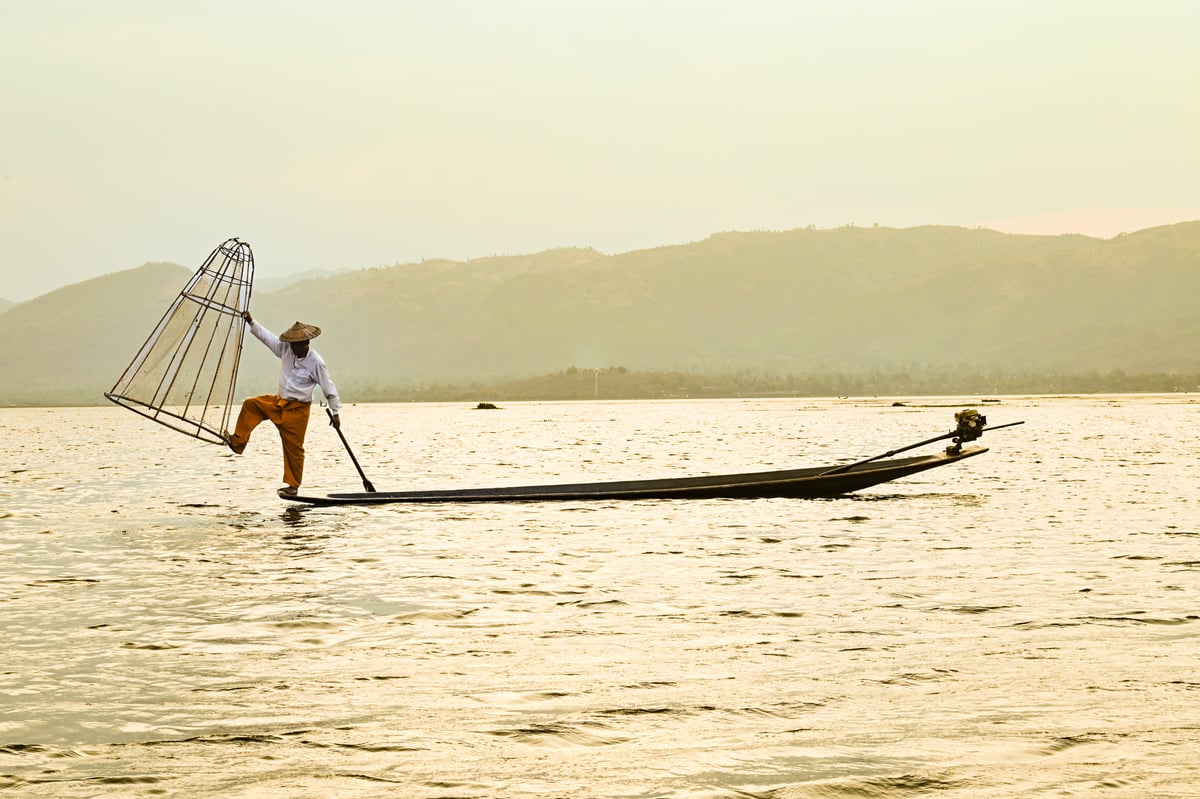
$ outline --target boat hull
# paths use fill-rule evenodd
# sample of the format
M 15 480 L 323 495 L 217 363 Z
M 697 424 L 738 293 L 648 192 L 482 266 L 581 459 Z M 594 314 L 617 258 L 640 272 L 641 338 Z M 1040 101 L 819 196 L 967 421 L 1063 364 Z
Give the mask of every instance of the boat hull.
M 283 496 L 286 500 L 313 505 L 372 505 L 398 503 L 475 503 L 673 499 L 825 498 L 842 495 L 982 454 L 988 448 L 976 447 L 953 454 L 945 452 L 932 455 L 875 461 L 845 468 L 830 466 L 789 470 L 650 480 L 521 486 L 474 489 L 453 489 L 410 491 L 389 491 Z

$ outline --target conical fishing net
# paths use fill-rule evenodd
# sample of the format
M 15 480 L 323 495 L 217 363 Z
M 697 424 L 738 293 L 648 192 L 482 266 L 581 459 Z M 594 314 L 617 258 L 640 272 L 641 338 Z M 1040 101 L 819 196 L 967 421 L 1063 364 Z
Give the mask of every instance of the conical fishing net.
M 250 245 L 232 237 L 216 248 L 178 296 L 114 386 L 104 395 L 115 403 L 180 432 L 211 443 L 223 443 L 222 434 L 228 427 L 245 325 L 241 314 L 249 308 L 254 266 Z

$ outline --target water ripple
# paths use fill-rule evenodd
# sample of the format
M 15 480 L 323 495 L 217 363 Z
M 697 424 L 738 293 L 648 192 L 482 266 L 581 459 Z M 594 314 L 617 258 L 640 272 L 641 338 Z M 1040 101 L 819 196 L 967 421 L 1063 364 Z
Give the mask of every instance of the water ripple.
M 272 491 L 279 452 L 265 446 L 238 458 L 157 429 L 119 409 L 0 409 L 0 618 L 5 636 L 0 678 L 0 787 L 6 797 L 248 796 L 462 797 L 796 797 L 1191 796 L 1200 731 L 1183 713 L 1200 691 L 1194 672 L 1200 586 L 1195 585 L 1200 452 L 1178 436 L 1200 422 L 1200 404 L 1186 397 L 1104 398 L 1005 398 L 988 414 L 1028 423 L 992 437 L 987 455 L 843 499 L 344 508 L 283 506 Z M 378 485 L 417 488 L 646 477 L 854 460 L 944 428 L 948 414 L 873 399 L 637 403 L 517 403 L 499 417 L 442 405 L 352 406 L 345 417 L 363 431 L 360 457 Z M 360 481 L 336 437 L 312 430 L 306 447 L 314 487 L 353 490 Z

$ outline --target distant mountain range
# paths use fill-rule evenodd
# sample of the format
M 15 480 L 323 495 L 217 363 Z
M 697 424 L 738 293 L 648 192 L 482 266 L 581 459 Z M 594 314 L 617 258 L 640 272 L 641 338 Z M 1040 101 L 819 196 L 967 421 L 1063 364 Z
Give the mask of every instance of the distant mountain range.
M 1026 236 L 955 227 L 802 229 L 789 231 L 721 233 L 699 242 L 610 255 L 587 249 L 561 249 L 523 256 L 481 258 L 465 262 L 440 260 L 332 274 L 270 290 L 261 266 L 252 311 L 267 326 L 280 331 L 297 319 L 320 325 L 326 332 L 315 345 L 329 363 L 345 396 L 387 397 L 389 390 L 435 383 L 502 381 L 569 369 L 605 367 L 702 373 L 784 374 L 933 368 L 1059 374 L 1115 370 L 1133 373 L 1200 371 L 1200 222 L 1188 222 L 1102 240 L 1079 236 Z M 1 312 L 0 404 L 66 404 L 102 402 L 101 393 L 111 386 L 195 268 L 157 262 L 60 289 Z M 248 337 L 239 388 L 244 393 L 274 390 L 273 357 Z
M 278 277 L 271 276 L 257 277 L 253 289 L 256 294 L 266 294 L 281 290 L 294 284 L 308 280 L 321 279 L 332 276 L 337 273 L 331 270 L 315 269 L 298 273 L 294 273 Z

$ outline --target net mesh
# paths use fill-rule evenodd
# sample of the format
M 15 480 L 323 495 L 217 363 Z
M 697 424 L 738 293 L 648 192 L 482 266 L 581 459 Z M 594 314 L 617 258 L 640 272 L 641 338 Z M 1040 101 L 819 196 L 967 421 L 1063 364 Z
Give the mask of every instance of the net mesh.
M 254 266 L 250 245 L 231 237 L 216 248 L 180 293 L 106 397 L 115 403 L 180 432 L 211 443 L 224 444 L 223 434 L 228 428 L 244 331 L 242 313 L 249 308 Z

